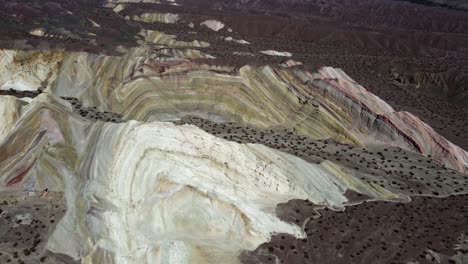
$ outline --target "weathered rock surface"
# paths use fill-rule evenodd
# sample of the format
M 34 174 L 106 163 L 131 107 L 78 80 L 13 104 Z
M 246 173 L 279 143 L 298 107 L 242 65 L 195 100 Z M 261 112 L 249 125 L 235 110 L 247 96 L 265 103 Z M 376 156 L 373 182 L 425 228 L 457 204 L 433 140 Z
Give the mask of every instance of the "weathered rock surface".
M 197 115 L 217 122 L 232 121 L 260 128 L 282 127 L 296 129 L 300 134 L 317 139 L 333 138 L 342 142 L 358 145 L 387 144 L 429 155 L 445 166 L 464 172 L 468 171 L 468 153 L 448 141 L 414 115 L 406 112 L 398 112 L 354 81 L 341 70 L 327 67 L 313 73 L 300 70 L 292 70 L 269 67 L 244 66 L 236 72 L 229 68 L 217 67 L 193 62 L 186 59 L 173 59 L 154 58 L 147 50 L 140 48 L 132 50 L 123 57 L 100 56 L 82 53 L 61 53 L 51 56 L 53 66 L 58 63 L 56 58 L 60 56 L 60 68 L 43 69 L 39 74 L 33 71 L 27 76 L 9 77 L 14 82 L 21 82 L 26 79 L 37 78 L 36 83 L 47 85 L 52 93 L 61 96 L 78 98 L 87 106 L 94 106 L 100 109 L 122 114 L 124 118 L 144 121 L 161 120 L 176 120 L 186 115 Z M 179 47 L 190 44 L 171 40 L 164 33 L 148 32 L 146 38 L 170 47 Z M 12 57 L 23 57 L 22 64 L 36 63 L 36 55 L 22 52 L 8 55 Z M 48 75 L 38 75 L 43 71 L 49 71 Z M 31 85 L 28 89 L 34 90 L 35 85 Z
M 144 13 L 136 17 L 136 15 L 132 17 L 131 18 L 132 19 L 137 21 L 141 21 L 149 23 L 159 22 L 166 23 L 175 23 L 180 19 L 178 14 L 166 13 Z M 130 19 L 130 18 L 129 16 L 128 19 Z
M 144 123 L 133 121 L 119 124 L 98 122 L 83 118 L 72 112 L 72 106 L 68 102 L 46 93 L 24 102 L 6 95 L 3 104 L 21 104 L 20 116 L 6 134 L 0 146 L 3 188 L 14 189 L 41 190 L 45 189 L 65 192 L 68 210 L 48 239 L 47 248 L 51 251 L 94 263 L 140 263 L 146 261 L 165 263 L 205 263 L 209 262 L 238 263 L 237 257 L 242 250 L 253 250 L 260 244 L 269 240 L 272 233 L 286 233 L 299 238 L 305 237 L 303 231 L 294 224 L 280 221 L 275 214 L 275 205 L 294 199 L 305 199 L 326 207 L 343 210 L 345 204 L 354 202 L 345 195 L 346 190 L 357 191 L 375 199 L 403 199 L 402 195 L 387 187 L 380 189 L 342 169 L 340 165 L 328 161 L 316 164 L 261 145 L 236 143 L 217 138 L 193 126 L 156 122 Z M 453 174 L 453 178 L 463 182 L 463 175 Z
M 466 147 L 465 109 L 448 106 L 466 100 L 463 56 L 466 52 L 466 16 L 455 10 L 464 6 L 453 1 L 439 9 L 401 1 L 370 0 L 357 5 L 352 1 L 295 1 L 123 0 L 100 2 L 88 0 L 0 1 L 2 24 L 0 31 L 0 187 L 0 262 L 37 263 L 316 263 L 465 263 L 468 256 L 467 228 L 468 158 Z M 438 98 L 450 100 L 448 104 L 435 104 Z M 373 10 L 363 18 L 362 7 Z M 415 11 L 423 17 L 413 24 Z M 434 19 L 443 13 L 447 19 Z M 428 4 L 435 1 L 411 1 Z M 399 16 L 381 16 L 390 12 Z M 421 26 L 430 22 L 429 30 Z
M 122 124 L 94 122 L 86 120 L 71 112 L 71 107 L 67 102 L 43 93 L 24 106 L 26 110 L 2 142 L 0 149 L 4 156 L 1 163 L 3 188 L 19 188 L 31 190 L 47 189 L 65 192 L 68 210 L 49 239 L 47 248 L 51 251 L 94 262 L 132 263 L 158 260 L 162 263 L 178 261 L 185 263 L 217 261 L 233 264 L 240 250 L 253 249 L 276 232 L 289 233 L 295 236 L 303 236 L 303 232 L 296 226 L 279 221 L 273 212 L 276 204 L 293 199 L 306 199 L 335 208 L 342 208 L 347 200 L 343 193 L 348 187 L 337 167 L 331 163 L 313 165 L 299 158 L 259 145 L 243 145 L 219 139 L 193 126 L 178 126 L 168 123 L 141 123 L 133 121 Z M 145 223 L 146 219 L 154 219 L 151 223 Z M 107 229 L 112 226 L 120 226 L 116 229 Z

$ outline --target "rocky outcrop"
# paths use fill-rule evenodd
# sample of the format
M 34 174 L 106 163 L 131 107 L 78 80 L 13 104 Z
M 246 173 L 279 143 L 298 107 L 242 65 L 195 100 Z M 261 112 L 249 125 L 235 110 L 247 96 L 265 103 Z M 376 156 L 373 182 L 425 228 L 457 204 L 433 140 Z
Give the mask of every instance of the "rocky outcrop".
M 239 255 L 245 250 L 253 250 L 270 239 L 273 233 L 284 233 L 296 238 L 305 238 L 305 232 L 294 223 L 282 222 L 275 213 L 276 205 L 294 199 L 308 200 L 317 205 L 337 210 L 355 202 L 349 198 L 349 192 L 357 192 L 377 200 L 408 201 L 411 194 L 442 196 L 452 193 L 463 194 L 467 190 L 457 184 L 467 184 L 463 174 L 452 172 L 448 181 L 438 181 L 440 173 L 450 171 L 443 167 L 420 167 L 424 162 L 398 161 L 399 157 L 415 156 L 394 151 L 395 159 L 386 157 L 377 150 L 379 145 L 391 145 L 428 155 L 447 167 L 466 173 L 467 153 L 448 141 L 410 113 L 394 111 L 390 106 L 355 82 L 339 69 L 325 67 L 314 73 L 298 69 L 267 66 L 245 66 L 237 70 L 228 67 L 205 64 L 183 57 L 161 57 L 143 46 L 119 57 L 61 51 L 42 56 L 32 52 L 10 51 L 9 56 L 34 65 L 38 57 L 44 65 L 38 73 L 32 71 L 15 76 L 13 64 L 5 68 L 10 81 L 29 80 L 27 90 L 43 91 L 34 98 L 18 98 L 0 95 L 0 111 L 5 125 L 0 135 L 0 189 L 5 190 L 51 190 L 65 193 L 68 210 L 48 240 L 47 249 L 92 263 L 140 263 L 145 261 L 163 263 L 205 263 L 211 261 L 222 263 L 240 263 Z M 263 145 L 235 143 L 210 134 L 192 125 L 176 125 L 160 121 L 177 121 L 189 115 L 203 117 L 222 126 L 228 122 L 263 130 L 289 129 L 302 136 L 300 146 L 293 146 L 296 156 Z M 297 152 L 305 153 L 318 143 L 303 140 L 330 139 L 342 142 L 332 148 L 300 156 Z M 336 154 L 351 149 L 352 145 L 369 148 L 349 154 L 359 156 L 360 160 L 352 161 Z M 387 164 L 370 166 L 375 150 Z M 400 171 L 382 169 L 395 164 L 399 164 Z M 363 160 L 367 161 L 366 169 L 356 165 Z M 289 151 L 284 141 L 280 148 Z M 421 171 L 414 174 L 413 165 Z
M 466 232 L 468 181 L 468 153 L 447 140 L 411 112 L 429 122 L 425 111 L 450 125 L 450 130 L 465 139 L 462 125 L 451 127 L 465 113 L 446 106 L 430 107 L 429 97 L 416 98 L 414 89 L 439 90 L 451 96 L 464 95 L 462 72 L 426 73 L 438 67 L 421 67 L 421 74 L 408 65 L 398 76 L 386 68 L 401 65 L 419 55 L 440 54 L 439 65 L 450 61 L 448 69 L 463 69 L 464 37 L 461 29 L 465 15 L 451 12 L 446 22 L 434 23 L 441 10 L 408 8 L 417 6 L 397 1 L 370 0 L 360 6 L 351 1 L 307 1 L 165 0 L 53 1 L 0 1 L 4 27 L 0 27 L 0 65 L 3 69 L 0 87 L 0 263 L 102 263 L 202 264 L 207 263 L 345 263 L 438 261 L 442 263 L 462 263 L 467 254 Z M 426 17 L 421 24 L 407 23 L 415 12 Z M 339 65 L 370 90 L 363 87 L 339 69 L 321 65 Z M 401 16 L 374 16 L 391 9 Z M 436 30 L 419 31 L 428 20 Z M 370 16 L 362 16 L 362 7 L 371 8 Z M 421 103 L 418 107 L 404 108 L 414 102 Z M 417 64 L 432 58 L 425 56 Z
M 148 23 L 160 22 L 161 23 L 167 23 L 172 24 L 170 23 L 175 23 L 180 20 L 180 18 L 178 14 L 168 13 L 144 13 L 140 15 L 135 15 L 131 17 L 131 19 L 135 20 L 136 21 L 140 21 Z M 125 18 L 130 19 L 130 17 Z
M 272 56 L 276 56 L 291 57 L 292 55 L 292 53 L 288 52 L 281 52 L 273 50 L 264 50 L 266 51 L 261 51 L 261 53 Z
M 293 198 L 306 199 L 334 208 L 342 208 L 347 199 L 343 194 L 348 185 L 334 163 L 315 165 L 293 156 L 261 145 L 233 143 L 217 138 L 193 126 L 157 122 L 147 123 L 132 121 L 120 124 L 88 121 L 71 112 L 70 104 L 49 94 L 42 94 L 24 105 L 21 116 L 0 143 L 1 189 L 24 188 L 30 190 L 48 189 L 65 192 L 68 210 L 49 240 L 48 249 L 87 261 L 113 263 L 132 263 L 158 259 L 159 263 L 203 263 L 214 260 L 232 264 L 241 250 L 251 249 L 268 240 L 272 232 L 285 232 L 300 238 L 304 233 L 296 226 L 279 221 L 274 214 L 275 205 Z M 151 223 L 144 223 L 149 218 L 155 220 Z M 111 225 L 118 228 L 108 229 Z
M 417 117 L 407 112 L 396 112 L 386 103 L 374 95 L 368 92 L 361 86 L 357 84 L 342 71 L 331 68 L 324 68 L 311 78 L 311 83 L 314 88 L 334 101 L 344 103 L 352 111 L 354 116 L 358 118 L 357 125 L 362 129 L 369 129 L 363 133 L 369 135 L 374 135 L 378 141 L 386 144 L 398 146 L 424 154 L 430 155 L 443 164 L 447 166 L 458 170 L 464 172 L 468 171 L 468 153 L 459 147 L 453 144 L 437 133 L 433 129 L 423 122 Z
M 64 53 L 63 51 L 23 51 L 19 52 L 12 50 L 0 50 L 0 63 L 4 70 L 0 77 L 0 90 L 9 90 L 11 89 L 19 91 L 35 91 L 45 89 L 47 85 L 56 79 L 56 75 L 59 71 L 60 64 L 63 59 Z
M 215 20 L 207 20 L 199 24 L 202 26 L 204 26 L 212 30 L 217 32 L 225 27 L 225 24 L 219 21 Z
M 13 129 L 21 114 L 21 110 L 23 106 L 28 103 L 24 101 L 19 100 L 12 96 L 0 96 L 0 122 L 2 125 L 0 128 L 0 141 Z
M 138 34 L 143 37 L 144 41 L 139 43 L 144 45 L 146 43 L 157 44 L 162 49 L 173 48 L 196 47 L 200 47 L 204 48 L 209 46 L 209 43 L 203 41 L 199 41 L 195 40 L 190 42 L 186 41 L 182 41 L 176 40 L 177 36 L 173 35 L 169 35 L 162 32 L 149 30 L 143 30 Z M 189 57 L 193 59 L 201 57 L 194 56 Z M 179 56 L 173 56 L 176 57 L 181 57 Z
M 16 113 L 2 116 L 7 126 L 0 141 L 0 190 L 49 190 L 64 192 L 68 209 L 48 240 L 47 247 L 51 252 L 64 254 L 90 263 L 142 263 L 146 261 L 161 263 L 206 263 L 212 261 L 226 263 L 239 263 L 238 256 L 245 250 L 251 250 L 268 241 L 273 233 L 284 233 L 296 238 L 305 238 L 305 232 L 293 223 L 282 222 L 275 213 L 276 205 L 294 199 L 308 200 L 319 206 L 340 210 L 355 201 L 349 197 L 349 192 L 358 192 L 373 199 L 403 201 L 408 200 L 408 191 L 394 187 L 397 177 L 387 186 L 374 183 L 382 182 L 376 174 L 365 170 L 361 173 L 352 170 L 338 158 L 315 163 L 259 144 L 240 144 L 214 136 L 192 125 L 178 125 L 157 121 L 144 123 L 139 121 L 115 122 L 104 122 L 82 117 L 73 111 L 76 100 L 71 103 L 46 92 L 31 99 L 17 99 L 11 96 L 0 96 L 0 108 L 13 112 L 13 105 Z M 400 175 L 404 184 L 437 180 L 441 171 L 448 172 L 446 168 L 431 169 L 420 167 L 421 172 L 431 173 L 423 178 L 418 173 L 412 181 L 404 173 Z M 449 182 L 437 182 L 442 191 L 433 193 L 437 196 L 454 187 L 457 193 L 466 193 L 466 189 L 461 188 L 452 182 L 466 183 L 464 175 L 452 171 Z M 373 156 L 364 151 L 349 153 L 370 161 Z M 411 161 L 400 162 L 400 168 L 411 167 Z M 334 145 L 336 150 L 353 149 L 343 145 Z M 302 137 L 305 150 L 317 143 L 307 144 Z M 426 162 L 413 162 L 418 168 Z
M 429 155 L 442 164 L 463 172 L 467 171 L 468 157 L 467 153 L 438 134 L 418 118 L 406 112 L 396 112 L 390 106 L 358 84 L 339 69 L 323 68 L 316 73 L 265 66 L 261 67 L 245 66 L 236 71 L 228 67 L 207 65 L 180 58 L 155 58 L 147 49 L 140 48 L 129 51 L 125 56 L 119 57 L 104 56 L 82 53 L 60 53 L 60 68 L 52 67 L 49 74 L 35 81 L 49 87 L 49 91 L 59 96 L 79 98 L 86 106 L 96 107 L 102 111 L 108 111 L 122 114 L 124 119 L 131 119 L 145 121 L 167 121 L 179 119 L 186 115 L 196 115 L 218 122 L 231 121 L 259 128 L 270 128 L 274 127 L 293 128 L 300 134 L 316 139 L 333 138 L 342 142 L 357 145 L 387 144 Z M 27 78 L 37 78 L 34 71 L 28 76 L 10 77 L 14 83 Z M 158 36 L 158 44 L 172 46 L 186 45 L 176 42 L 164 41 Z M 23 56 L 26 64 L 29 57 L 34 63 L 34 56 L 19 52 L 16 56 Z M 59 55 L 50 57 L 55 59 Z

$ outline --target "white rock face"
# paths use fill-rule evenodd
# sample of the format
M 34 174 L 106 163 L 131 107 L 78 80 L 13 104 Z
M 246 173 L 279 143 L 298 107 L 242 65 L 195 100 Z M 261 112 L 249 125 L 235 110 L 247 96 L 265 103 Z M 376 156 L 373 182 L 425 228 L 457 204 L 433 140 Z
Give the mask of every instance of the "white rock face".
M 101 27 L 99 24 L 94 21 L 90 19 L 88 19 L 90 23 L 91 22 L 93 26 L 94 27 L 98 28 Z
M 186 41 L 181 41 L 177 40 L 177 36 L 173 35 L 170 35 L 163 32 L 150 30 L 141 30 L 139 34 L 143 37 L 144 37 L 145 41 L 157 44 L 173 47 L 208 47 L 210 44 L 206 42 L 202 41 L 194 40 L 190 42 Z
M 14 89 L 20 91 L 33 91 L 37 90 L 42 86 L 47 86 L 50 80 L 54 80 L 59 66 L 59 62 L 62 58 L 63 53 L 50 51 L 45 52 L 37 51 L 26 51 L 4 50 L 0 50 L 0 65 L 2 65 L 2 71 L 0 75 L 0 90 L 7 90 Z
M 281 52 L 273 50 L 266 50 L 264 51 L 260 51 L 261 53 L 272 56 L 278 56 L 291 57 L 292 55 L 292 53 L 286 52 Z
M 287 68 L 289 67 L 293 67 L 296 66 L 303 65 L 303 63 L 299 61 L 289 60 L 280 65 Z
M 215 20 L 207 20 L 203 22 L 199 25 L 205 26 L 214 31 L 218 31 L 224 28 L 225 26 L 225 24 L 219 21 Z
M 163 23 L 172 24 L 177 22 L 181 19 L 180 18 L 178 14 L 168 13 L 144 13 L 140 15 L 134 15 L 132 18 L 133 20 L 146 22 L 148 23 L 159 22 Z
M 44 36 L 45 32 L 44 29 L 40 28 L 35 28 L 37 29 L 34 29 L 30 31 L 29 30 L 29 34 L 37 36 Z
M 224 40 L 228 41 L 232 41 L 236 42 L 240 44 L 252 44 L 249 42 L 244 40 L 240 40 L 234 39 L 235 38 L 229 36 L 229 37 L 224 38 Z
M 126 7 L 122 4 L 119 4 L 113 8 L 113 11 L 117 13 L 118 13 L 124 10 L 125 8 Z
M 238 263 L 237 256 L 243 250 L 256 248 L 260 244 L 269 240 L 272 232 L 289 233 L 301 238 L 305 235 L 299 227 L 279 220 L 275 213 L 275 205 L 295 198 L 308 200 L 340 209 L 347 200 L 343 195 L 346 186 L 334 174 L 334 169 L 325 165 L 310 164 L 296 157 L 259 145 L 243 145 L 217 138 L 193 126 L 178 126 L 168 123 L 148 123 L 131 122 L 124 124 L 105 124 L 93 140 L 90 154 L 84 159 L 81 174 L 65 181 L 65 193 L 76 195 L 68 200 L 68 211 L 49 241 L 48 249 L 99 263 Z
M 0 143 L 6 135 L 13 129 L 19 119 L 21 114 L 22 102 L 18 99 L 12 96 L 0 96 Z
M 250 42 L 243 40 L 234 40 L 237 42 L 241 44 L 252 44 Z

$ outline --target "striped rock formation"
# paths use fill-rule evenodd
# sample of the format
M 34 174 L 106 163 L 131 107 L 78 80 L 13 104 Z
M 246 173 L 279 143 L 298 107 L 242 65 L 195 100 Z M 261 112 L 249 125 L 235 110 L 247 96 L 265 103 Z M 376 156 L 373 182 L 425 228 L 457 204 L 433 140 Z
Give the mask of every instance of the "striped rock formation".
M 60 62 L 60 67 L 44 68 L 37 72 L 32 70 L 28 76 L 10 74 L 9 83 L 27 83 L 36 78 L 35 83 L 23 89 L 39 89 L 39 85 L 48 87 L 52 93 L 61 96 L 78 98 L 85 105 L 120 114 L 127 120 L 162 121 L 177 120 L 186 115 L 196 115 L 218 122 L 230 121 L 259 128 L 294 128 L 299 134 L 316 139 L 332 138 L 341 142 L 361 146 L 380 144 L 390 145 L 432 156 L 439 163 L 462 172 L 468 171 L 468 153 L 446 140 L 418 118 L 410 113 L 394 111 L 390 106 L 358 84 L 340 70 L 326 67 L 315 73 L 268 66 L 257 67 L 245 66 L 237 70 L 227 67 L 204 64 L 181 58 L 160 58 L 143 48 L 137 48 L 121 57 L 104 56 L 82 53 L 60 53 L 49 55 L 51 60 L 56 63 Z M 47 60 L 46 56 L 20 52 L 12 54 L 8 51 L 12 60 L 22 57 L 21 64 L 35 63 L 39 60 Z M 158 44 L 179 47 L 185 44 L 163 41 L 158 37 Z M 13 72 L 14 66 L 9 66 Z M 6 81 L 3 87 L 8 86 Z
M 64 254 L 88 263 L 142 263 L 146 262 L 167 263 L 208 263 L 212 262 L 239 263 L 239 257 L 244 250 L 253 250 L 259 245 L 270 240 L 272 233 L 282 233 L 304 239 L 306 235 L 296 224 L 281 221 L 275 213 L 275 206 L 293 199 L 308 200 L 316 205 L 338 210 L 356 201 L 348 195 L 354 192 L 380 200 L 404 201 L 408 199 L 406 191 L 388 186 L 380 187 L 358 177 L 343 163 L 328 161 L 315 164 L 289 154 L 258 144 L 241 144 L 216 137 L 190 125 L 175 125 L 170 123 L 129 121 L 121 123 L 94 121 L 74 113 L 70 103 L 49 93 L 43 93 L 32 99 L 19 99 L 9 96 L 1 96 L 1 109 L 16 108 L 16 115 L 2 116 L 9 125 L 0 143 L 1 190 L 24 189 L 32 191 L 46 189 L 64 193 L 68 209 L 47 241 L 47 249 L 52 252 Z M 454 184 L 438 182 L 435 169 L 426 170 L 421 162 L 422 169 L 432 173 L 424 177 L 444 186 L 436 195 L 443 195 Z M 465 175 L 452 171 L 452 180 L 468 184 Z M 466 187 L 451 192 L 466 193 Z M 419 174 L 413 179 L 419 181 Z
M 204 263 L 215 260 L 225 263 L 234 263 L 241 250 L 251 249 L 268 240 L 273 232 L 283 232 L 300 237 L 305 235 L 297 226 L 280 221 L 274 214 L 276 204 L 293 199 L 306 199 L 334 208 L 342 208 L 347 200 L 344 193 L 348 186 L 345 174 L 339 172 L 339 166 L 329 163 L 314 165 L 294 156 L 260 145 L 250 144 L 244 145 L 219 139 L 193 126 L 180 126 L 160 122 L 144 123 L 133 121 L 121 124 L 92 122 L 72 112 L 69 103 L 52 95 L 43 94 L 27 102 L 8 96 L 2 96 L 2 109 L 16 103 L 20 117 L 14 121 L 14 127 L 5 133 L 0 145 L 2 177 L 2 189 L 22 188 L 29 190 L 46 189 L 65 192 L 68 210 L 48 241 L 47 248 L 52 251 L 95 263 L 142 263 L 146 261 L 164 263 Z M 148 218 L 155 220 L 146 224 Z
M 178 14 L 166 13 L 144 13 L 138 16 L 126 17 L 126 19 L 132 19 L 136 21 L 142 21 L 148 23 L 158 22 L 167 23 L 175 23 L 180 19 Z
M 440 92 L 444 97 L 462 103 L 464 96 L 464 15 L 453 10 L 423 8 L 409 1 L 371 0 L 360 6 L 351 1 L 269 1 L 179 0 L 37 1 L 0 1 L 3 25 L 0 29 L 0 253 L 0 263 L 27 263 L 192 264 L 218 263 L 235 264 L 435 263 L 466 264 L 468 259 L 468 154 L 466 150 L 464 110 L 435 101 L 421 92 Z M 370 16 L 361 16 L 363 7 L 371 10 Z M 413 24 L 416 12 L 425 18 Z M 439 24 L 434 17 L 446 16 L 447 20 Z M 423 32 L 421 22 L 433 24 Z M 349 76 L 342 70 L 322 65 L 336 65 L 345 69 Z M 379 15 L 391 11 L 392 16 Z

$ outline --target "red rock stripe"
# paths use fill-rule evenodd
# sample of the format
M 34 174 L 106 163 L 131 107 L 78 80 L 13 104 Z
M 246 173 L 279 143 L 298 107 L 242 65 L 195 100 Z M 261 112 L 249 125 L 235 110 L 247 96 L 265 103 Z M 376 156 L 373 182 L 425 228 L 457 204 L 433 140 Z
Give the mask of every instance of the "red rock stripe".
M 36 158 L 25 170 L 9 181 L 8 180 L 7 186 L 10 186 L 19 182 L 21 182 L 24 177 L 32 168 L 35 164 L 36 160 Z

